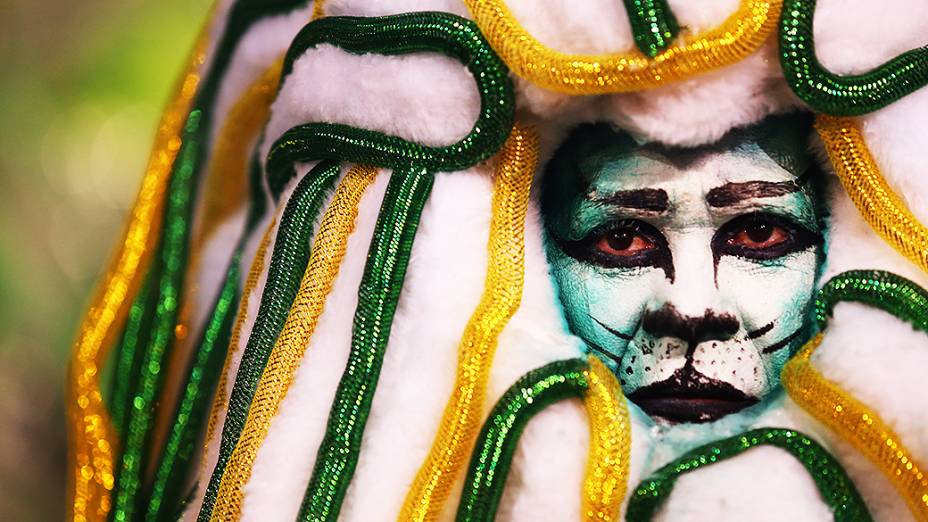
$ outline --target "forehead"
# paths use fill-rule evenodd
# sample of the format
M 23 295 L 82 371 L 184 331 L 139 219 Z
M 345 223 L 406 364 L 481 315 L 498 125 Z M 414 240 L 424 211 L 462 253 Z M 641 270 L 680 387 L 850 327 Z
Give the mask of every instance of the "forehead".
M 802 115 L 771 116 L 752 127 L 734 130 L 715 143 L 693 148 L 667 147 L 657 144 L 636 142 L 630 135 L 605 123 L 587 124 L 575 128 L 556 153 L 548 167 L 560 176 L 568 176 L 574 179 L 573 188 L 584 192 L 612 187 L 650 187 L 685 181 L 690 188 L 727 182 L 764 181 L 792 181 L 804 175 L 813 161 L 807 150 L 806 139 L 809 133 L 809 119 Z
M 576 165 L 582 191 L 591 195 L 610 193 L 619 190 L 646 188 L 663 188 L 671 194 L 682 192 L 706 192 L 727 183 L 741 183 L 753 181 L 780 182 L 796 181 L 798 176 L 775 161 L 755 144 L 748 144 L 735 150 L 708 150 L 687 161 L 679 161 L 674 156 L 668 156 L 643 148 L 638 148 L 618 154 L 615 150 L 590 151 L 590 155 L 583 159 Z

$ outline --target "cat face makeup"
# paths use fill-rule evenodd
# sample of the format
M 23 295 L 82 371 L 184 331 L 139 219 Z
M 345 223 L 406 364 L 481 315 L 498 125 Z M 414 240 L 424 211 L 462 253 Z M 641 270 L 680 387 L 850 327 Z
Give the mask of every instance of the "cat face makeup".
M 712 421 L 758 402 L 779 385 L 779 372 L 793 351 L 808 337 L 807 317 L 822 253 L 821 221 L 807 173 L 812 163 L 804 149 L 809 127 L 795 124 L 795 117 L 775 117 L 750 129 L 733 132 L 714 145 L 691 150 L 635 144 L 627 135 L 604 124 L 584 125 L 574 130 L 549 163 L 544 194 L 544 210 L 549 237 L 548 252 L 570 327 L 617 375 L 627 396 L 651 416 L 677 422 Z

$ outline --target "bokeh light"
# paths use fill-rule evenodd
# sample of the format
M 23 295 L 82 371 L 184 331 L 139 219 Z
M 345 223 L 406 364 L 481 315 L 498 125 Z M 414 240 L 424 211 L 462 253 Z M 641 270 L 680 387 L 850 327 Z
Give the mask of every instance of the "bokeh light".
M 141 178 L 158 119 L 211 3 L 206 0 L 79 0 L 71 3 L 52 0 L 5 0 L 0 3 L 0 108 L 0 334 L 0 520 L 58 520 L 64 515 L 64 476 L 65 454 L 63 394 L 67 359 L 75 331 L 94 284 L 105 266 Z

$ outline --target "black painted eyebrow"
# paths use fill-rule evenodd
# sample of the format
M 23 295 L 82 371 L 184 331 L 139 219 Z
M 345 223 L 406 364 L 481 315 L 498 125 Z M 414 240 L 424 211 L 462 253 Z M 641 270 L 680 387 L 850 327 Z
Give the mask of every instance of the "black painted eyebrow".
M 733 206 L 747 199 L 774 197 L 786 195 L 800 190 L 800 185 L 793 181 L 776 182 L 762 181 L 752 181 L 739 183 L 728 183 L 710 190 L 706 196 L 707 203 L 712 207 L 717 208 Z
M 669 211 L 669 198 L 667 192 L 661 189 L 644 188 L 646 189 L 640 189 L 619 191 L 606 195 L 601 195 L 592 194 L 587 197 L 591 202 L 632 209 L 661 213 Z

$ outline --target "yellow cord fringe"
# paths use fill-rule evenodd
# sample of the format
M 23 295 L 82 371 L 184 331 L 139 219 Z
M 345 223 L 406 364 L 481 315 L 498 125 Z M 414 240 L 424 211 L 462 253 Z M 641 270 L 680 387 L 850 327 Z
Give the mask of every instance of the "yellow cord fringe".
M 399 520 L 434 520 L 439 515 L 459 472 L 469 457 L 482 419 L 487 385 L 499 334 L 520 304 L 524 280 L 524 226 L 530 190 L 538 159 L 538 138 L 532 129 L 516 125 L 502 150 L 494 182 L 492 219 L 490 227 L 488 267 L 483 295 L 466 328 L 459 346 L 459 361 L 454 391 L 446 406 L 438 432 L 428 457 L 421 467 L 404 503 Z
M 928 521 L 928 478 L 903 444 L 899 436 L 874 411 L 822 376 L 811 364 L 810 357 L 821 343 L 825 334 L 820 333 L 806 344 L 800 352 L 784 366 L 781 376 L 782 383 L 793 400 L 805 410 L 856 448 L 879 468 L 905 500 L 915 519 L 924 522 Z
M 633 91 L 657 87 L 726 66 L 739 61 L 757 50 L 777 26 L 783 0 L 743 0 L 739 9 L 718 27 L 704 33 L 685 38 L 683 45 L 671 47 L 651 59 L 636 50 L 624 53 L 589 55 L 560 53 L 545 46 L 523 28 L 502 0 L 464 0 L 478 26 L 496 52 L 516 74 L 546 89 L 573 95 L 594 95 Z
M 376 178 L 378 169 L 368 166 L 356 166 L 351 169 L 337 188 L 332 202 L 324 214 L 316 240 L 312 244 L 309 262 L 296 297 L 280 335 L 271 353 L 250 406 L 242 435 L 233 452 L 222 476 L 211 521 L 231 521 L 240 520 L 244 486 L 250 477 L 256 455 L 267 434 L 270 425 L 294 378 L 336 278 L 347 247 L 348 236 L 354 229 L 360 200 L 365 190 Z
M 868 224 L 891 246 L 922 269 L 928 271 L 928 230 L 918 220 L 885 180 L 865 143 L 861 132 L 851 118 L 819 115 L 816 121 L 816 128 L 825 146 L 827 153 L 837 175 L 849 196 Z
M 106 520 L 111 507 L 110 493 L 114 484 L 113 465 L 117 441 L 100 389 L 100 372 L 110 350 L 114 336 L 124 322 L 132 300 L 136 295 L 156 241 L 160 235 L 166 190 L 173 164 L 181 145 L 181 133 L 199 82 L 209 36 L 208 29 L 212 25 L 211 16 L 198 40 L 188 66 L 175 96 L 163 114 L 143 180 L 120 245 L 82 323 L 74 345 L 68 383 L 67 402 L 69 454 L 68 460 L 69 518 L 77 522 Z
M 620 506 L 626 494 L 631 450 L 631 429 L 628 407 L 620 386 L 613 373 L 596 357 L 590 357 L 588 376 L 589 387 L 584 401 L 590 424 L 590 446 L 583 486 L 582 519 L 588 521 L 620 521 Z

